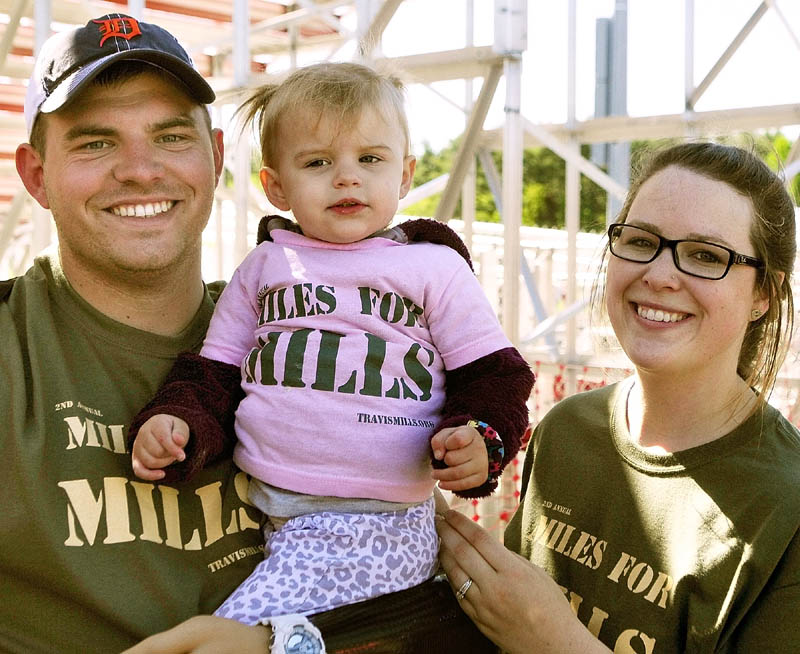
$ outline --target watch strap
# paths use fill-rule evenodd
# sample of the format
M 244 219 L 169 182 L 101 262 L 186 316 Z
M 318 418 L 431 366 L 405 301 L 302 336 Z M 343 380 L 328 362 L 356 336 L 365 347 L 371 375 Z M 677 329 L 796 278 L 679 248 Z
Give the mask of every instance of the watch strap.
M 487 481 L 491 482 L 496 480 L 502 474 L 502 465 L 504 454 L 504 444 L 498 433 L 490 426 L 487 423 L 473 419 L 468 421 L 467 425 L 476 429 L 483 438 L 486 447 L 489 462 L 488 477 Z

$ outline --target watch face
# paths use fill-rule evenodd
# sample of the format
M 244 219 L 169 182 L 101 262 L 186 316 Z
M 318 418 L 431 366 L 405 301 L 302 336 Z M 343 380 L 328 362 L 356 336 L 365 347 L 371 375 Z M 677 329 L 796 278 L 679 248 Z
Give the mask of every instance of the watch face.
M 286 639 L 284 650 L 286 654 L 320 654 L 322 651 L 322 643 L 315 635 L 302 626 L 299 625 L 294 627 L 291 633 Z

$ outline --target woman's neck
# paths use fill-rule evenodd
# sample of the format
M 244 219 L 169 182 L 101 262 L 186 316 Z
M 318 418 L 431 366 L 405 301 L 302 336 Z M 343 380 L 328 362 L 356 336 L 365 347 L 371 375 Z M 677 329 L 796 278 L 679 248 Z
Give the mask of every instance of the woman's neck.
M 682 379 L 660 375 L 649 375 L 645 372 L 639 371 L 629 394 L 627 404 L 627 418 L 631 437 L 643 447 L 662 452 L 676 452 L 698 446 L 720 438 L 731 431 L 749 416 L 757 402 L 757 396 L 738 375 L 722 375 L 712 383 L 695 379 Z

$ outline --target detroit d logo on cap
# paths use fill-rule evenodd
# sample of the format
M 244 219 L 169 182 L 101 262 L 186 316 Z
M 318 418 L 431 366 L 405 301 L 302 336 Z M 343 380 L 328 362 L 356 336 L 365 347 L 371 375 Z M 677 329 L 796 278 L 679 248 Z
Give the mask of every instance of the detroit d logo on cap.
M 119 37 L 128 40 L 136 36 L 141 35 L 139 24 L 135 18 L 125 16 L 123 17 L 95 20 L 91 21 L 99 25 L 99 30 L 103 37 L 100 41 L 99 45 L 101 48 L 103 44 L 108 38 Z

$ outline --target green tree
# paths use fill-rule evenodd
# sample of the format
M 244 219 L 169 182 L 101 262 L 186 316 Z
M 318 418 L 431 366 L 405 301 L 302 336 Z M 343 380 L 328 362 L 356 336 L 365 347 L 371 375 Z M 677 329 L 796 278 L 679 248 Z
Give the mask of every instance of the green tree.
M 562 159 L 546 148 L 525 149 L 523 156 L 523 203 L 522 224 L 545 227 L 564 228 L 564 199 L 565 165 Z M 414 185 L 419 186 L 451 170 L 459 144 L 457 139 L 439 152 L 433 152 L 427 144 L 424 152 L 418 159 Z M 605 192 L 598 186 L 583 176 L 581 182 L 581 230 L 596 230 L 604 228 Z M 500 222 L 500 217 L 484 171 L 478 165 L 476 179 L 476 220 L 488 222 Z M 441 194 L 436 194 L 410 206 L 403 212 L 410 215 L 434 216 Z M 492 157 L 498 174 L 502 175 L 502 153 L 493 152 Z M 454 214 L 461 215 L 460 199 Z M 588 155 L 588 146 L 585 147 L 584 156 Z
M 766 163 L 774 170 L 781 170 L 786 166 L 787 160 L 793 144 L 784 134 L 779 131 L 777 132 L 768 132 L 756 140 L 755 146 L 757 151 L 763 158 Z M 796 205 L 800 204 L 800 175 L 796 175 L 792 180 L 789 189 Z

